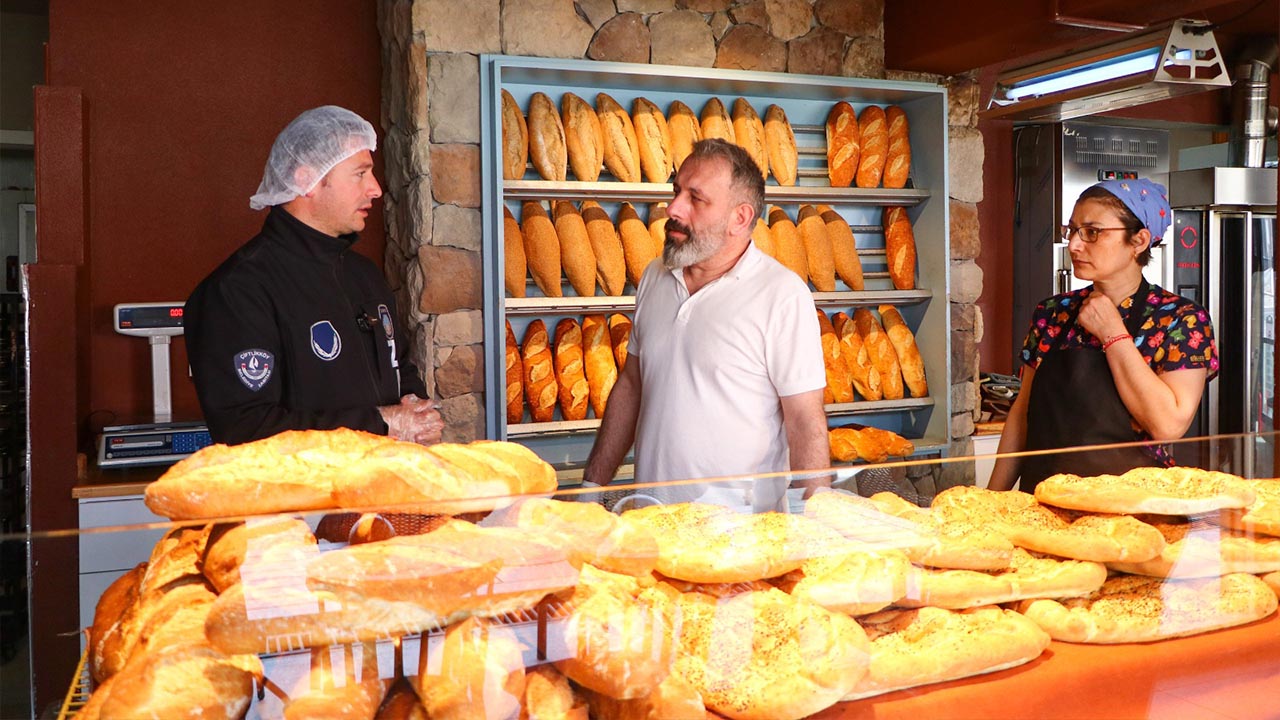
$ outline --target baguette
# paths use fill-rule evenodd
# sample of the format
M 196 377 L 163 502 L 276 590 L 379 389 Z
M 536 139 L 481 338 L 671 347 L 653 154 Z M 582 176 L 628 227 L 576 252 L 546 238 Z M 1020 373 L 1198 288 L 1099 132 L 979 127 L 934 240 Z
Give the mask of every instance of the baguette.
M 144 561 L 119 577 L 105 590 L 98 600 L 88 638 L 91 674 L 95 683 L 101 684 L 121 669 L 128 659 L 124 645 L 125 626 L 138 601 L 138 593 L 147 565 Z
M 829 440 L 831 459 L 842 462 L 852 462 L 858 460 L 874 463 L 882 463 L 891 456 L 908 456 L 914 453 L 914 444 L 894 432 L 872 427 L 854 426 L 829 429 Z
M 541 203 L 534 201 L 525 201 L 522 206 L 522 234 L 528 268 L 537 287 L 548 297 L 562 297 L 560 244 L 555 227 Z
M 255 682 L 264 676 L 261 661 L 253 655 L 226 656 L 203 642 L 168 647 L 136 657 L 99 692 L 107 692 L 99 710 L 101 718 L 172 718 L 176 717 L 227 718 L 243 717 L 252 702 Z
M 863 271 L 854 236 L 849 224 L 840 214 L 829 208 L 821 211 L 820 215 L 825 224 L 828 237 L 831 242 L 835 274 L 852 290 L 860 291 L 865 289 Z
M 526 297 L 527 276 L 528 272 L 525 253 L 524 240 L 519 224 L 515 219 L 509 208 L 504 206 L 504 282 L 508 297 L 519 298 Z
M 903 399 L 904 395 L 903 377 L 895 350 L 881 324 L 868 308 L 856 308 L 853 316 L 856 329 L 866 347 L 869 357 L 879 376 L 884 399 L 891 400 Z
M 833 322 L 837 335 L 842 344 L 847 366 L 849 368 L 854 389 L 864 400 L 873 401 L 884 399 L 879 374 L 871 361 L 869 352 L 852 319 L 846 313 L 840 312 L 834 315 Z
M 615 313 L 609 317 L 610 336 L 619 374 L 624 370 L 627 358 L 630 332 L 632 327 L 631 320 L 623 314 Z
M 775 104 L 767 109 L 764 121 L 765 137 L 769 168 L 778 184 L 784 186 L 795 186 L 797 178 L 798 153 L 793 130 L 783 109 Z
M 576 294 L 581 297 L 595 296 L 596 284 L 597 264 L 584 220 L 582 216 L 570 201 L 562 201 L 555 202 L 554 213 L 556 234 L 559 240 L 561 261 L 565 274 Z
M 633 287 L 638 288 L 645 269 L 654 258 L 652 240 L 646 225 L 639 217 L 631 203 L 623 202 L 618 217 L 618 229 L 622 245 L 627 277 Z
M 886 261 L 891 279 L 895 288 L 901 290 L 913 289 L 915 285 L 916 250 L 912 225 L 904 207 L 885 207 L 883 215 L 883 224 L 885 237 Z
M 291 557 L 295 548 L 302 553 L 318 542 L 306 522 L 298 518 L 279 516 L 268 518 L 254 518 L 232 525 L 222 524 L 212 527 L 200 561 L 201 571 L 215 591 L 220 592 L 241 581 L 241 569 L 246 563 L 250 564 L 285 560 Z
M 711 98 L 703 107 L 700 117 L 700 127 L 702 139 L 719 138 L 731 143 L 736 143 L 734 127 L 731 118 L 718 98 Z
M 849 187 L 855 179 L 861 156 L 861 136 L 855 111 L 849 103 L 840 100 L 829 113 L 826 122 L 827 160 L 830 183 L 831 187 Z
M 302 677 L 284 702 L 283 711 L 284 720 L 308 720 L 312 718 L 373 718 L 383 700 L 385 688 L 378 671 L 376 646 L 373 642 L 343 646 L 340 662 L 335 661 L 333 647 L 312 648 L 310 674 Z M 361 652 L 358 663 L 353 656 L 357 646 Z
M 561 99 L 561 109 L 566 139 L 568 162 L 578 180 L 589 182 L 597 182 L 603 164 L 604 148 L 602 127 L 595 110 L 583 99 L 571 92 L 566 92 Z
M 781 208 L 772 208 L 769 212 L 769 219 L 770 231 L 777 248 L 779 262 L 794 272 L 803 280 L 807 282 L 809 262 L 807 256 L 805 246 L 795 225 Z
M 854 402 L 854 393 L 850 371 L 846 359 L 843 355 L 843 347 L 828 316 L 820 308 L 817 312 L 819 322 L 823 355 L 827 384 L 824 394 L 824 404 Z
M 663 256 L 666 243 L 666 237 L 665 228 L 667 220 L 666 210 L 669 205 L 665 202 L 650 204 L 648 220 L 648 226 L 651 237 L 654 258 L 659 258 Z
M 582 203 L 581 212 L 596 264 L 597 281 L 607 296 L 622 296 L 627 277 L 623 246 L 613 222 L 598 202 L 589 200 Z
M 585 420 L 588 405 L 589 387 L 584 371 L 582 333 L 578 322 L 571 318 L 564 318 L 556 325 L 554 363 L 559 391 L 560 409 L 565 420 Z
M 414 681 L 415 687 L 428 716 L 434 720 L 468 720 L 484 718 L 518 718 L 525 689 L 525 671 L 520 641 L 512 628 L 471 618 L 447 629 L 437 651 L 436 662 L 423 665 Z
M 581 331 L 584 357 L 584 368 L 588 385 L 590 405 L 597 418 L 603 419 L 608 398 L 617 380 L 618 371 L 613 352 L 608 323 L 604 315 L 586 315 L 583 320 Z
M 506 415 L 508 424 L 515 424 L 520 423 L 524 415 L 524 370 L 519 347 L 509 320 L 506 320 L 506 347 L 505 351 L 506 373 Z
M 528 117 L 529 151 L 534 167 L 544 180 L 557 181 L 565 181 L 567 174 L 567 155 L 565 131 L 562 121 L 553 101 L 545 93 L 537 92 L 531 96 Z
M 739 98 L 734 101 L 732 114 L 733 132 L 737 144 L 745 149 L 759 167 L 763 178 L 767 180 L 769 165 L 764 126 L 760 118 L 752 106 L 743 98 Z
M 835 290 L 835 274 L 832 243 L 828 236 L 825 222 L 814 206 L 805 204 L 800 209 L 797 228 L 805 248 L 809 278 L 815 289 L 821 292 L 831 292 Z
M 613 98 L 604 93 L 598 93 L 596 99 L 597 114 L 600 120 L 604 141 L 604 164 L 617 179 L 623 182 L 641 182 L 640 156 L 637 137 L 630 115 Z
M 547 422 L 552 420 L 559 392 L 546 328 L 542 319 L 536 319 L 531 322 L 526 331 L 521 352 L 524 374 L 524 386 L 531 416 L 535 422 Z
M 501 92 L 502 100 L 502 142 L 503 178 L 507 180 L 518 180 L 524 177 L 528 161 L 529 143 L 528 131 L 525 119 L 513 96 L 504 88 Z
M 883 175 L 883 183 L 885 188 L 904 188 L 910 172 L 911 153 L 909 139 L 909 124 L 905 113 L 900 106 L 889 106 L 886 110 L 886 119 L 888 136 L 887 159 Z
M 646 181 L 663 184 L 669 180 L 673 168 L 672 137 L 668 124 L 661 111 L 655 104 L 644 98 L 638 98 L 633 102 L 632 113 L 632 120 L 638 143 L 640 164 Z
M 764 218 L 757 218 L 751 237 L 753 242 L 760 251 L 776 260 L 778 259 L 778 250 L 769 227 Z
M 677 171 L 684 160 L 692 151 L 694 145 L 703 138 L 699 119 L 686 104 L 678 100 L 672 102 L 668 109 L 667 122 L 671 134 L 673 166 Z
M 855 181 L 858 188 L 879 188 L 887 158 L 888 134 L 884 110 L 878 106 L 869 105 L 859 114 L 858 122 L 861 139 L 861 152 Z
M 918 398 L 929 396 L 923 361 L 913 334 L 899 311 L 893 305 L 880 305 L 879 310 L 885 330 L 896 352 L 904 381 L 912 396 Z

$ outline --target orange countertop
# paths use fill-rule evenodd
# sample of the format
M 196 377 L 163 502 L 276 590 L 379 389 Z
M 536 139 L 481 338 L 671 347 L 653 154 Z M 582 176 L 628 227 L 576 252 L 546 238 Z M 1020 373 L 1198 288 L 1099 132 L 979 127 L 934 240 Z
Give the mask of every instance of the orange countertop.
M 1105 718 L 1111 720 L 1174 718 L 1181 720 L 1256 720 L 1280 718 L 1280 615 L 1274 613 L 1267 619 L 1248 625 L 1190 637 L 1145 644 L 1089 645 L 1054 642 L 1038 659 L 1020 667 L 981 676 L 905 690 L 834 706 L 812 717 L 826 720 L 949 719 Z

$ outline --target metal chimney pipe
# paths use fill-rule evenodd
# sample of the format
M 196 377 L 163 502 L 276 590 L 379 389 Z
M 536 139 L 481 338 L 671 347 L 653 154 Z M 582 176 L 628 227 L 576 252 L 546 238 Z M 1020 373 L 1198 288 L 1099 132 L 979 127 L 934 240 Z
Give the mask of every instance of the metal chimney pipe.
M 1262 47 L 1254 47 L 1237 66 L 1232 91 L 1232 120 L 1230 132 L 1229 161 L 1232 166 L 1243 167 L 1262 167 L 1264 163 L 1266 139 L 1276 129 L 1276 108 L 1268 106 L 1269 76 L 1277 60 L 1277 41 L 1273 38 Z

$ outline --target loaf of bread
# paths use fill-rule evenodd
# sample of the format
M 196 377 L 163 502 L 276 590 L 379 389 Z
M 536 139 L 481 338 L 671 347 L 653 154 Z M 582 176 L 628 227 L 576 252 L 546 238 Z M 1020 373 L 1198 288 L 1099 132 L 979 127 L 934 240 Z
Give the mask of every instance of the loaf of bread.
M 298 548 L 303 552 L 317 545 L 317 540 L 307 523 L 297 518 L 282 516 L 262 518 L 251 518 L 241 523 L 212 526 L 200 563 L 202 573 L 218 593 L 241 581 L 241 567 L 247 563 L 251 565 L 291 557 L 290 546 Z
M 885 207 L 883 215 L 883 224 L 885 237 L 886 261 L 891 279 L 895 288 L 901 290 L 913 289 L 915 285 L 915 272 L 916 250 L 912 225 L 904 207 Z
M 911 154 L 909 138 L 909 127 L 907 117 L 902 108 L 896 105 L 885 108 L 888 136 L 887 159 L 883 175 L 883 183 L 886 188 L 901 188 L 905 187 L 910 171 Z
M 427 713 L 411 684 L 403 676 L 392 683 L 386 695 L 373 720 L 429 720 Z
M 804 245 L 806 255 L 809 279 L 815 289 L 821 292 L 831 292 L 835 290 L 835 272 L 832 243 L 827 233 L 826 224 L 814 206 L 806 204 L 800 208 L 797 228 Z
M 208 533 L 205 528 L 181 527 L 169 531 L 154 546 L 141 582 L 138 593 L 144 602 L 153 594 L 162 594 L 179 585 L 193 582 L 203 584 L 205 579 L 200 568 L 200 559 L 207 545 Z
M 470 618 L 447 629 L 439 646 L 436 661 L 420 667 L 414 682 L 428 716 L 434 720 L 470 720 L 474 718 L 519 718 L 525 687 L 525 671 L 520 642 L 511 627 Z
M 541 498 L 531 498 L 521 502 L 515 512 L 514 524 L 569 550 L 569 562 L 580 569 L 585 563 L 605 571 L 647 579 L 655 569 L 659 546 L 649 530 L 630 520 L 612 513 L 596 502 L 570 502 Z
M 627 278 L 623 244 L 611 219 L 597 201 L 587 200 L 582 203 L 581 212 L 596 263 L 597 281 L 607 296 L 620 296 L 624 291 Z
M 604 163 L 611 173 L 621 182 L 638 182 L 642 180 L 640 164 L 640 155 L 637 136 L 630 116 L 625 109 L 606 93 L 598 93 L 596 99 L 596 107 L 604 139 Z
M 655 104 L 642 97 L 633 101 L 632 120 L 638 143 L 640 163 L 645 179 L 650 182 L 664 183 L 669 180 L 674 164 L 672 152 L 672 137 L 668 124 L 661 111 Z
M 548 335 L 545 325 L 541 319 L 536 319 L 531 322 L 526 330 L 521 352 L 524 374 L 524 386 L 531 416 L 534 422 L 547 422 L 553 419 L 559 392 Z
M 597 418 L 603 418 L 608 397 L 617 379 L 618 372 L 610 337 L 608 323 L 604 315 L 588 315 L 583 318 L 581 331 L 582 335 L 585 374 L 588 384 L 590 405 Z
M 834 269 L 836 274 L 851 290 L 860 291 L 865 289 L 863 271 L 856 245 L 856 240 L 849 224 L 840 214 L 830 209 L 820 211 L 820 216 L 825 224 L 828 238 L 832 247 Z
M 807 256 L 805 245 L 795 225 L 781 208 L 772 208 L 769 212 L 769 219 L 770 231 L 777 249 L 777 258 L 780 263 L 797 274 L 803 280 L 808 281 L 809 262 Z
M 655 720 L 659 718 L 679 718 L 685 720 L 719 720 L 720 716 L 707 710 L 700 694 L 689 682 L 676 673 L 667 675 L 649 694 L 643 697 L 621 700 L 586 689 L 580 690 L 586 699 L 592 717 L 620 720 Z
M 511 213 L 510 209 L 504 206 L 504 282 L 507 295 L 514 298 L 521 298 L 526 297 L 526 284 L 528 272 L 525 253 L 525 242 L 519 224 Z
M 571 202 L 562 200 L 554 203 L 554 222 L 556 234 L 560 245 L 560 257 L 565 275 L 577 295 L 581 297 L 590 297 L 595 295 L 596 286 L 597 264 L 583 217 Z
M 543 718 L 561 720 L 589 720 L 587 701 L 579 696 L 566 678 L 549 663 L 526 669 L 525 676 L 525 690 L 521 720 L 537 720 Z
M 866 348 L 872 364 L 879 375 L 883 397 L 888 400 L 902 399 L 904 395 L 903 379 L 896 352 L 882 326 L 868 308 L 856 308 L 853 317 L 855 326 Z
M 562 297 L 560 243 L 554 224 L 541 203 L 534 201 L 525 201 L 522 206 L 522 234 L 524 242 L 527 265 L 535 283 L 546 297 Z
M 561 98 L 561 109 L 566 139 L 568 162 L 578 180 L 589 182 L 598 181 L 603 162 L 604 152 L 603 132 L 595 110 L 583 99 L 571 92 L 566 92 Z
M 880 106 L 868 105 L 859 115 L 858 120 L 861 139 L 861 151 L 857 174 L 855 180 L 857 187 L 864 188 L 880 187 L 883 171 L 887 160 L 888 138 L 887 124 L 884 110 Z
M 822 310 L 817 309 L 827 384 L 824 394 L 824 403 L 849 403 L 855 401 L 851 375 L 846 359 L 843 355 L 844 347 L 841 343 L 829 318 Z
M 798 153 L 792 128 L 783 109 L 774 103 L 767 110 L 764 120 L 765 136 L 769 168 L 778 184 L 784 186 L 795 186 L 798 175 Z
M 638 287 L 645 268 L 654 258 L 653 243 L 646 224 L 640 218 L 631 203 L 623 202 L 618 215 L 618 229 L 622 244 L 627 278 L 633 287 Z
M 879 310 L 886 333 L 895 350 L 907 389 L 913 397 L 928 397 L 928 388 L 923 361 L 913 334 L 899 311 L 893 305 L 880 305 Z
M 529 139 L 526 121 L 515 99 L 507 90 L 503 89 L 501 93 L 502 101 L 502 144 L 503 178 L 509 180 L 523 179 L 528 161 Z
M 299 679 L 284 702 L 283 713 L 285 720 L 309 720 L 313 718 L 373 718 L 384 698 L 386 684 L 379 676 L 376 645 L 372 642 L 344 646 L 335 660 L 336 647 L 313 648 L 310 653 L 310 672 Z
M 251 704 L 255 681 L 263 677 L 261 661 L 254 655 L 227 656 L 203 642 L 170 647 L 136 657 L 104 686 L 95 691 L 104 695 L 96 706 L 100 718 L 165 718 L 188 717 L 233 719 L 243 717 Z
M 745 149 L 759 167 L 763 178 L 768 179 L 769 157 L 766 145 L 765 128 L 760 118 L 752 106 L 743 98 L 737 98 L 733 105 L 732 117 L 734 138 L 737 144 Z
M 653 257 L 662 258 L 666 242 L 665 228 L 667 220 L 666 210 L 668 205 L 665 201 L 649 205 L 648 224 L 653 252 Z
M 700 118 L 701 139 L 710 139 L 717 138 L 732 143 L 736 142 L 732 120 L 721 102 L 718 98 L 711 98 L 703 107 Z
M 567 176 L 567 150 L 564 126 L 554 102 L 544 93 L 536 92 L 531 96 L 528 117 L 529 150 L 534 168 L 544 180 L 555 181 L 564 181 Z
M 757 218 L 751 235 L 753 243 L 760 251 L 776 260 L 778 257 L 778 250 L 768 225 L 764 218 Z
M 861 136 L 856 113 L 849 103 L 841 101 L 835 104 L 829 113 L 826 122 L 827 160 L 830 183 L 831 187 L 850 187 L 856 176 L 861 157 Z
M 505 350 L 506 376 L 506 415 L 508 424 L 515 424 L 520 423 L 524 415 L 524 371 L 520 348 L 509 320 L 506 320 L 506 345 Z
M 609 317 L 610 336 L 619 374 L 623 371 L 626 363 L 629 341 L 632 324 L 628 317 L 619 313 L 615 313 Z
M 692 151 L 693 145 L 702 139 L 701 125 L 698 116 L 683 102 L 677 100 L 672 102 L 668 109 L 667 120 L 672 142 L 672 148 L 673 168 L 678 170 L 683 161 Z
M 910 441 L 895 433 L 875 427 L 856 426 L 829 429 L 830 454 L 833 460 L 848 462 L 859 460 L 874 463 L 884 462 L 891 456 L 910 456 L 914 451 L 914 445 Z
M 879 374 L 870 358 L 870 354 L 852 319 L 846 313 L 840 312 L 834 315 L 832 320 L 838 337 L 844 347 L 844 356 L 850 371 L 855 391 L 865 400 L 874 401 L 884 399 Z
M 577 321 L 572 318 L 564 318 L 557 323 L 555 334 L 554 362 L 558 386 L 561 412 L 565 420 L 584 420 L 587 414 L 589 395 L 589 385 L 584 372 L 583 346 L 581 329 Z
M 121 669 L 127 660 L 124 644 L 125 625 L 138 601 L 139 590 L 146 567 L 146 562 L 139 564 L 116 579 L 101 595 L 95 608 L 93 622 L 89 630 L 88 644 L 91 675 L 96 683 L 101 684 Z

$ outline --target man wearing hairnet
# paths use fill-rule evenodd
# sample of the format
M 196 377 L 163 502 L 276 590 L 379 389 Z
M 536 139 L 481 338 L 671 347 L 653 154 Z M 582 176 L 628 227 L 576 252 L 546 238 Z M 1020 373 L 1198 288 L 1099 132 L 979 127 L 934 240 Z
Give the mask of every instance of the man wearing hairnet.
M 254 210 L 269 209 L 262 230 L 202 281 L 185 304 L 185 332 L 192 372 L 199 400 L 214 441 L 235 444 L 262 438 L 290 429 L 352 428 L 425 444 L 439 442 L 443 426 L 437 404 L 430 400 L 414 365 L 406 357 L 406 344 L 395 326 L 396 306 L 381 270 L 352 248 L 381 189 L 372 172 L 376 137 L 373 127 L 356 113 L 332 105 L 303 112 L 282 131 L 273 144 L 261 184 L 249 204 Z

